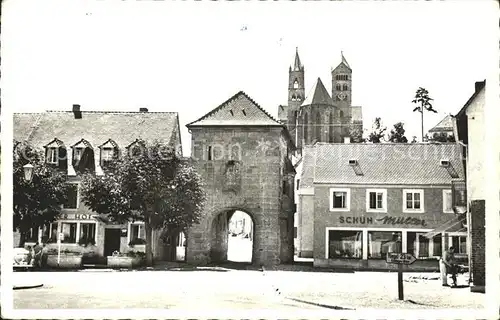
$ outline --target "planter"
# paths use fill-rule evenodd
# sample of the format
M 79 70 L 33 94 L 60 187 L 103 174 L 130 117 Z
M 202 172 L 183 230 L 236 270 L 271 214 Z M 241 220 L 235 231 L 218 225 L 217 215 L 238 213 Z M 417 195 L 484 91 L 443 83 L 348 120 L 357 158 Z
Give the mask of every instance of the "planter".
M 143 260 L 139 257 L 117 256 L 107 256 L 107 266 L 111 268 L 130 268 L 137 267 L 143 264 Z
M 56 254 L 48 254 L 46 264 L 48 267 L 59 268 L 72 269 L 81 268 L 82 264 L 82 255 L 75 255 L 61 254 L 60 258 L 60 262 L 58 266 L 58 255 Z

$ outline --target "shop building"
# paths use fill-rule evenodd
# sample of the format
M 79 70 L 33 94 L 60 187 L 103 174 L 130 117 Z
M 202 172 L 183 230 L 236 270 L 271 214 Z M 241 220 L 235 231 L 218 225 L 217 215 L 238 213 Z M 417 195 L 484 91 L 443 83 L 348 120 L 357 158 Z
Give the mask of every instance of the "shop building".
M 150 112 L 142 107 L 139 112 L 105 112 L 81 111 L 79 105 L 74 105 L 72 111 L 50 111 L 39 113 L 14 113 L 14 140 L 18 142 L 26 141 L 39 150 L 44 150 L 47 163 L 68 174 L 68 183 L 73 187 L 68 190 L 68 201 L 62 205 L 63 209 L 59 218 L 53 223 L 31 230 L 25 245 L 32 245 L 36 242 L 46 242 L 49 248 L 56 247 L 58 234 L 63 232 L 62 249 L 80 252 L 93 251 L 98 257 L 106 257 L 114 252 L 145 251 L 145 242 L 144 223 L 139 221 L 122 224 L 111 223 L 105 216 L 90 210 L 81 200 L 80 185 L 80 173 L 89 169 L 97 175 L 103 175 L 106 162 L 126 151 L 136 143 L 138 139 L 150 142 L 157 140 L 176 148 L 178 153 L 182 155 L 178 114 L 174 112 Z M 166 260 L 176 259 L 183 256 L 185 241 L 182 234 L 163 240 L 161 231 L 154 231 L 152 247 L 155 259 Z M 14 246 L 18 243 L 19 235 L 14 232 Z
M 367 269 L 386 270 L 398 267 L 387 263 L 385 259 L 388 252 L 411 252 L 418 260 L 408 268 L 415 270 L 438 270 L 438 259 L 450 243 L 456 244 L 460 255 L 467 257 L 466 233 L 462 223 L 453 210 L 452 180 L 464 178 L 460 146 L 453 144 L 332 144 L 318 143 L 313 147 L 304 149 L 304 166 L 301 179 L 305 184 L 301 199 L 307 199 L 298 206 L 303 221 L 311 222 L 302 225 L 301 233 L 312 235 L 312 241 L 308 241 L 308 237 L 301 237 L 301 245 L 312 245 L 312 255 L 316 267 L 336 267 L 354 269 Z

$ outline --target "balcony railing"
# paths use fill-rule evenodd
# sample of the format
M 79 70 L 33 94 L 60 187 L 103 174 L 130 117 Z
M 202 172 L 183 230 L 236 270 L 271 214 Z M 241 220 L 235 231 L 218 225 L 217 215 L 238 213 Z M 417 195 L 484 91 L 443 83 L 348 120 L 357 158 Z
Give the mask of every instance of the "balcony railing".
M 467 205 L 467 197 L 466 182 L 463 180 L 453 180 L 452 183 L 452 206 L 455 207 L 466 207 Z

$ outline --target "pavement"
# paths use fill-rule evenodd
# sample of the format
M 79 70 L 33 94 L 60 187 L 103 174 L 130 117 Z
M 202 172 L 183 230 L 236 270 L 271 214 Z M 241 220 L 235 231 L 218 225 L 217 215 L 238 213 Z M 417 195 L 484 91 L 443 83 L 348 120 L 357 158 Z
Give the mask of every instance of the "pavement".
M 484 294 L 470 292 L 464 277 L 459 278 L 459 288 L 442 287 L 440 280 L 430 280 L 436 274 L 417 274 L 413 273 L 404 275 L 404 301 L 398 301 L 397 282 L 397 273 L 377 272 L 359 272 L 341 273 L 325 271 L 321 272 L 272 270 L 240 270 L 221 267 L 208 267 L 196 269 L 186 269 L 180 268 L 167 270 L 118 272 L 114 270 L 75 272 L 15 272 L 13 281 L 42 282 L 44 287 L 14 291 L 14 309 L 45 309 L 74 308 L 78 309 L 157 308 L 177 310 L 216 310 L 220 309 L 241 310 L 268 309 L 289 311 L 330 309 L 341 310 L 400 309 L 429 309 L 452 308 L 482 309 L 485 298 Z

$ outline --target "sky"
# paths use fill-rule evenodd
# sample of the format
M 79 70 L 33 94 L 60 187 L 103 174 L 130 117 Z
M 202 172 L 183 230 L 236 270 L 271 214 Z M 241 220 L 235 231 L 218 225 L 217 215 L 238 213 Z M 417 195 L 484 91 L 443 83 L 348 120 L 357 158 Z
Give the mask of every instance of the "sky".
M 248 2 L 78 1 L 31 1 L 3 0 L 2 35 L 2 106 L 18 112 L 38 112 L 46 110 L 71 110 L 72 104 L 80 104 L 83 110 L 138 111 L 142 106 L 152 111 L 179 111 L 184 153 L 190 155 L 190 135 L 184 125 L 199 118 L 241 90 L 276 118 L 278 105 L 287 103 L 288 68 L 292 64 L 297 46 L 305 70 L 306 94 L 319 76 L 331 94 L 331 69 L 340 63 L 342 50 L 353 71 L 353 105 L 362 105 L 365 128 L 370 128 L 375 117 L 381 117 L 384 125 L 390 127 L 401 120 L 405 125 L 407 137 L 420 136 L 420 114 L 413 112 L 412 99 L 418 87 L 426 87 L 434 101 L 434 107 L 439 113 L 425 115 L 424 125 L 426 131 L 438 123 L 446 114 L 458 112 L 474 91 L 474 82 L 487 79 L 489 62 L 485 53 L 492 39 L 488 33 L 494 13 L 490 1 L 422 2 Z

